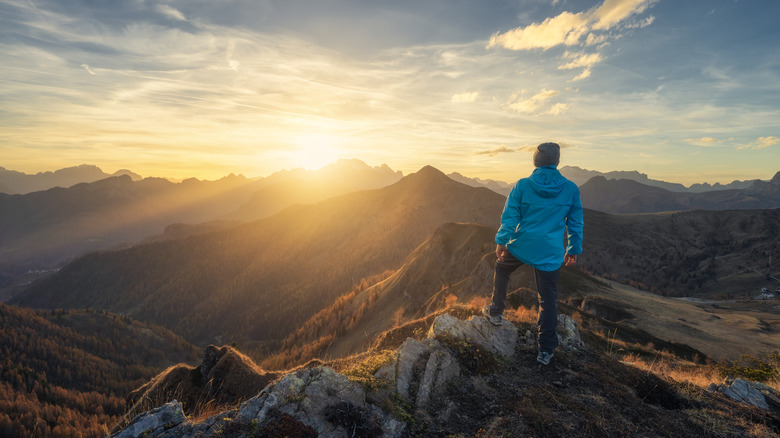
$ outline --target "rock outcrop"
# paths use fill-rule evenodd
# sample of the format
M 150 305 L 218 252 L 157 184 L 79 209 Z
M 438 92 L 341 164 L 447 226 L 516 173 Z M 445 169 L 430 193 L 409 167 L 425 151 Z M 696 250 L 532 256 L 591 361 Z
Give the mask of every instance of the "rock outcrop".
M 473 372 L 487 369 L 514 356 L 518 338 L 518 328 L 507 320 L 500 326 L 493 326 L 484 317 L 476 316 L 465 322 L 446 313 L 435 319 L 424 341 L 408 338 L 373 375 L 377 388 L 368 395 L 365 386 L 325 366 L 300 369 L 270 384 L 253 397 L 245 401 L 236 409 L 220 413 L 198 423 L 184 420 L 180 403 L 175 401 L 136 417 L 126 428 L 112 436 L 126 438 L 147 437 L 242 436 L 284 434 L 299 436 L 340 437 L 359 436 L 400 437 L 408 426 L 403 415 L 399 415 L 395 406 L 399 403 L 422 410 L 453 380 L 465 371 Z M 208 346 L 199 373 L 227 382 L 232 380 L 219 372 L 221 360 L 232 351 Z M 559 327 L 562 345 L 571 348 L 583 347 L 576 325 L 569 317 L 561 315 Z
M 180 364 L 169 368 L 146 384 L 132 392 L 128 397 L 129 410 L 126 415 L 126 420 L 155 407 L 154 401 L 175 398 L 187 414 L 201 415 L 200 408 L 228 406 L 253 397 L 270 383 L 280 376 L 276 373 L 269 373 L 262 370 L 247 357 L 235 349 L 226 346 L 220 347 L 209 345 L 204 349 L 202 363 L 196 367 Z
M 741 403 L 769 410 L 773 406 L 775 409 L 780 408 L 780 392 L 760 382 L 754 382 L 738 378 L 733 380 L 728 380 L 723 384 L 711 384 L 709 388 L 710 391 L 722 393 L 733 400 L 737 401 Z

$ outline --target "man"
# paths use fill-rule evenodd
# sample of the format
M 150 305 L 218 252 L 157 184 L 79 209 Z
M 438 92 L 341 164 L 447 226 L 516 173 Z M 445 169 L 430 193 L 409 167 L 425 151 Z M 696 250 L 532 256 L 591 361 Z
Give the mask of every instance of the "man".
M 538 363 L 548 366 L 558 344 L 557 333 L 557 291 L 560 268 L 563 262 L 568 266 L 573 265 L 582 251 L 583 213 L 579 190 L 575 184 L 563 177 L 557 169 L 560 156 L 560 146 L 555 143 L 543 143 L 538 146 L 533 157 L 535 168 L 530 177 L 521 179 L 516 183 L 507 200 L 501 218 L 501 224 L 495 239 L 497 245 L 492 304 L 483 308 L 483 313 L 492 324 L 501 326 L 510 274 L 524 264 L 530 265 L 534 271 L 540 305 L 538 321 Z M 564 248 L 564 233 L 568 236 L 568 246 Z

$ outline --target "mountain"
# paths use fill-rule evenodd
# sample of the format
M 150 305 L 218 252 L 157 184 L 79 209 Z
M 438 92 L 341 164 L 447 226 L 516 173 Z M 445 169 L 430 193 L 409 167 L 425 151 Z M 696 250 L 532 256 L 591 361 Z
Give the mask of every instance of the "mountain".
M 705 183 L 699 183 L 686 187 L 682 184 L 674 183 L 651 179 L 645 174 L 634 171 L 620 171 L 602 172 L 584 169 L 574 166 L 564 166 L 559 169 L 564 176 L 574 182 L 580 187 L 594 177 L 604 177 L 608 179 L 629 180 L 637 182 L 647 186 L 661 188 L 671 192 L 682 193 L 698 193 L 712 191 L 739 189 L 744 189 L 749 187 L 754 183 L 761 180 L 755 180 L 735 181 L 724 185 L 719 183 L 711 184 Z
M 780 207 L 780 183 L 774 182 L 778 177 L 769 182 L 756 181 L 747 188 L 696 193 L 679 193 L 646 185 L 627 179 L 607 179 L 602 176 L 595 176 L 579 188 L 584 207 L 610 213 L 648 213 L 699 209 L 716 210 L 770 209 Z
M 78 166 L 60 169 L 55 171 L 41 172 L 33 175 L 6 169 L 0 166 L 0 193 L 11 194 L 23 194 L 58 187 L 67 188 L 79 183 L 88 183 L 114 176 L 128 175 L 134 180 L 141 180 L 141 176 L 125 169 L 117 171 L 113 174 L 107 174 L 96 166 L 83 164 Z
M 688 296 L 751 297 L 771 280 L 768 276 L 780 277 L 777 265 L 777 251 L 780 246 L 780 209 L 767 210 L 706 211 L 702 210 L 669 213 L 616 215 L 586 210 L 585 220 L 586 228 L 583 245 L 585 249 L 578 263 L 594 274 L 615 279 L 626 284 L 630 283 L 660 294 L 675 296 Z
M 231 228 L 181 239 L 152 243 L 118 251 L 89 254 L 74 261 L 56 273 L 35 283 L 14 302 L 21 305 L 42 308 L 76 308 L 88 306 L 126 314 L 140 320 L 161 324 L 199 344 L 211 342 L 217 335 L 253 349 L 271 348 L 308 319 L 365 278 L 400 267 L 405 257 L 443 223 L 452 221 L 496 224 L 505 198 L 485 188 L 473 188 L 453 181 L 432 167 L 426 167 L 386 188 L 351 193 L 316 204 L 291 206 L 275 216 Z
M 607 179 L 621 179 L 634 181 L 649 186 L 662 188 L 674 192 L 687 192 L 688 190 L 684 185 L 676 183 L 671 183 L 659 180 L 650 179 L 647 175 L 636 171 L 620 171 L 602 172 L 585 169 L 580 168 L 576 166 L 564 166 L 559 169 L 562 175 L 579 186 L 581 186 L 590 180 L 595 177 L 603 177 Z
M 314 358 L 337 359 L 364 351 L 374 345 L 383 333 L 458 303 L 483 302 L 491 296 L 493 275 L 495 228 L 477 224 L 447 223 L 438 228 L 433 235 L 409 255 L 401 268 L 387 275 L 367 279 L 314 316 L 285 338 L 277 353 L 263 360 L 261 366 L 268 369 L 283 369 L 304 363 Z M 564 268 L 561 273 L 559 299 L 606 320 L 619 324 L 621 332 L 641 330 L 656 338 L 651 341 L 660 348 L 668 340 L 693 346 L 699 355 L 723 359 L 738 356 L 738 352 L 756 354 L 770 349 L 780 341 L 780 336 L 768 334 L 749 342 L 753 330 L 761 330 L 765 321 L 777 320 L 771 312 L 755 310 L 747 312 L 724 303 L 717 319 L 712 318 L 714 310 L 693 302 L 685 302 L 631 289 L 618 284 L 610 285 L 576 269 Z M 532 292 L 532 299 L 523 303 L 528 307 L 536 306 L 535 285 L 532 269 L 522 268 L 512 276 L 510 289 Z M 590 246 L 578 263 L 589 269 L 595 269 L 603 254 L 615 251 L 615 247 L 602 248 Z M 719 292 L 728 282 L 718 282 L 712 271 L 699 273 L 693 268 L 681 268 L 671 261 L 669 269 L 680 275 L 684 269 L 695 278 L 708 278 L 710 286 Z M 670 242 L 681 238 L 668 231 L 669 235 L 653 234 L 647 237 L 648 242 L 658 238 L 657 249 L 675 250 Z M 601 225 L 608 232 L 624 232 L 618 217 L 607 217 Z M 633 221 L 632 226 L 637 233 L 662 226 L 662 217 L 656 217 L 651 227 Z M 723 261 L 732 261 L 741 256 L 721 246 L 711 250 L 720 252 Z M 638 259 L 635 268 L 648 265 L 653 257 L 662 258 L 649 246 L 647 257 Z M 644 279 L 643 274 L 634 270 L 631 275 Z M 597 239 L 602 230 L 593 230 Z M 660 268 L 657 264 L 648 267 L 653 270 Z M 681 245 L 690 244 L 683 239 Z M 681 286 L 687 290 L 687 282 Z
M 298 365 L 316 357 L 340 358 L 363 351 L 371 346 L 377 336 L 393 327 L 427 315 L 443 306 L 452 292 L 450 287 L 469 277 L 480 260 L 495 248 L 494 238 L 496 229 L 485 225 L 461 223 L 444 223 L 431 236 L 407 256 L 401 268 L 386 275 L 365 279 L 350 291 L 339 297 L 333 304 L 317 313 L 284 339 L 278 353 L 262 362 L 264 368 L 283 369 L 293 365 Z
M 200 181 L 193 178 L 176 184 L 164 179 L 149 178 L 134 182 L 130 176 L 124 175 L 89 183 L 81 183 L 69 188 L 57 188 L 21 195 L 0 194 L 0 272 L 11 278 L 31 270 L 44 270 L 53 268 L 63 261 L 87 251 L 134 243 L 149 235 L 158 233 L 173 222 L 204 222 L 233 209 L 249 198 L 252 188 L 244 177 L 234 175 L 215 181 Z
M 250 200 L 235 211 L 222 217 L 227 220 L 248 221 L 255 220 L 275 214 L 290 205 L 315 203 L 336 196 L 360 190 L 370 190 L 389 186 L 402 178 L 402 173 L 394 171 L 386 165 L 371 167 L 357 159 L 343 159 L 317 170 L 308 170 L 300 169 L 278 172 L 257 183 L 259 187 Z
M 159 178 L 135 180 L 126 175 L 109 178 L 90 183 L 83 183 L 67 188 L 57 188 L 21 195 L 0 195 L 0 300 L 14 295 L 22 285 L 55 268 L 62 262 L 84 252 L 134 244 L 148 237 L 149 242 L 183 237 L 231 225 L 235 222 L 253 220 L 272 215 L 295 203 L 314 203 L 337 195 L 360 190 L 384 187 L 398 181 L 402 176 L 385 165 L 373 168 L 358 160 L 342 160 L 315 171 L 298 170 L 278 172 L 266 178 L 250 180 L 242 176 L 230 175 L 217 181 L 201 181 L 194 178 L 175 183 Z M 81 166 L 98 172 L 97 168 Z
M 446 175 L 450 178 L 458 182 L 469 185 L 473 187 L 485 187 L 504 196 L 508 196 L 515 183 L 509 183 L 488 179 L 472 178 L 466 177 L 456 172 Z
M 180 362 L 195 362 L 199 352 L 181 338 L 158 326 L 142 324 L 127 317 L 97 311 L 63 311 L 41 312 L 0 304 L 0 411 L 0 436 L 77 436 L 104 437 L 126 410 L 125 396 L 170 365 Z

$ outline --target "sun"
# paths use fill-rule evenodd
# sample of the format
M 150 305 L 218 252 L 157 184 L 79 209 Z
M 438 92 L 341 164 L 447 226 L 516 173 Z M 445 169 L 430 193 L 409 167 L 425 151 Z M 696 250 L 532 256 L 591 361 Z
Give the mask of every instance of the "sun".
M 291 153 L 291 159 L 294 163 L 295 167 L 300 167 L 311 170 L 318 169 L 323 167 L 341 158 L 341 151 L 339 147 L 339 139 L 331 135 L 322 133 L 310 133 L 297 138 L 294 143 L 294 149 Z

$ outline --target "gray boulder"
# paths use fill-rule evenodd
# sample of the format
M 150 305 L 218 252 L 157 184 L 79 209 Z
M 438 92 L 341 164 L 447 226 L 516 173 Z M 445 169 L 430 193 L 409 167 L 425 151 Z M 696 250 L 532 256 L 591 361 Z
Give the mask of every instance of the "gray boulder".
M 502 325 L 496 327 L 481 316 L 472 316 L 470 320 L 464 321 L 447 314 L 442 314 L 435 319 L 428 333 L 428 338 L 436 338 L 447 337 L 457 339 L 463 339 L 481 346 L 492 353 L 506 357 L 513 356 L 518 338 L 518 328 L 509 321 L 504 320 Z
M 770 406 L 767 402 L 767 396 L 772 397 L 769 399 L 773 402 L 777 395 L 775 390 L 767 386 L 760 383 L 748 381 L 743 379 L 736 379 L 719 385 L 712 383 L 708 389 L 714 392 L 720 392 L 732 399 L 741 403 L 769 410 Z
M 181 405 L 178 401 L 174 400 L 160 407 L 136 416 L 126 428 L 116 434 L 111 436 L 115 438 L 136 438 L 140 437 L 151 438 L 158 437 L 168 430 L 173 428 L 179 425 L 185 421 L 185 417 Z
M 431 396 L 444 387 L 449 380 L 460 374 L 460 367 L 456 359 L 437 340 L 430 338 L 422 342 L 409 337 L 398 350 L 393 360 L 379 369 L 375 374 L 376 378 L 394 382 L 394 386 L 399 395 L 406 400 L 415 401 L 416 405 L 421 408 L 427 404 Z M 415 368 L 421 367 L 424 363 L 424 371 L 421 377 L 418 376 L 417 385 L 413 385 L 415 381 Z M 417 392 L 413 394 L 409 392 L 412 387 L 417 388 Z

